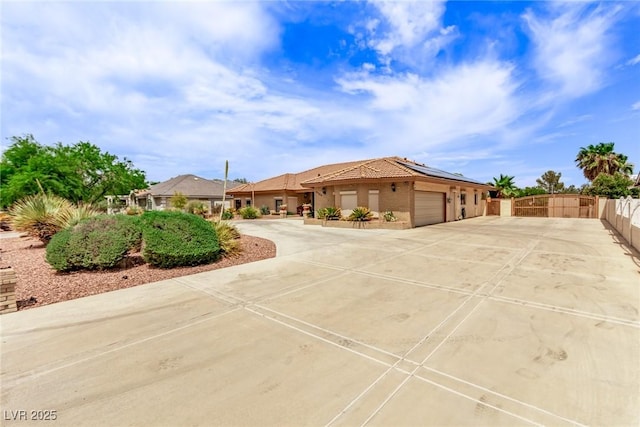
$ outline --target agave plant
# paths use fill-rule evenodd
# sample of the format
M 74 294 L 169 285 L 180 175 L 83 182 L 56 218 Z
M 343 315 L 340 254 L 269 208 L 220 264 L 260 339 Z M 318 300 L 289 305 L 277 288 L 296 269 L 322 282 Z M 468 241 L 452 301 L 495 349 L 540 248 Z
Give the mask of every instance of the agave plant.
M 54 195 L 44 194 L 40 193 L 26 197 L 18 201 L 10 208 L 9 213 L 12 218 L 12 225 L 15 230 L 25 232 L 30 236 L 38 239 L 47 244 L 53 235 L 67 226 L 67 219 L 71 217 L 71 212 L 74 208 L 70 202 L 63 198 Z
M 332 220 L 337 220 L 341 218 L 341 209 L 336 207 L 324 207 L 326 208 L 322 208 L 317 211 L 317 216 L 319 219 Z
M 349 216 L 348 219 L 350 221 L 370 221 L 373 217 L 373 213 L 366 207 L 356 207 Z

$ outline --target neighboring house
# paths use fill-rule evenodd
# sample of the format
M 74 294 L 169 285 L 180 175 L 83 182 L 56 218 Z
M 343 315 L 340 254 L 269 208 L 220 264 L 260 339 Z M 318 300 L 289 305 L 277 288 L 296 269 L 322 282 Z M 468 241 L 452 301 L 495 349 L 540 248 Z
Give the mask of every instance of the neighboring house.
M 286 174 L 252 184 L 246 184 L 232 189 L 227 193 L 234 197 L 236 207 L 254 203 L 257 208 L 265 204 L 271 210 L 278 210 L 280 204 L 287 204 L 287 211 L 295 212 L 294 206 L 311 203 L 313 211 L 326 207 L 333 206 L 341 208 L 344 215 L 358 206 L 364 206 L 375 212 L 392 211 L 399 220 L 408 222 L 413 227 L 450 221 L 484 215 L 485 195 L 492 186 L 455 174 L 436 169 L 399 157 L 385 157 L 354 162 L 326 165 L 296 174 Z
M 224 189 L 224 182 L 221 180 L 211 180 L 188 174 L 186 175 L 180 175 L 163 182 L 150 186 L 149 189 L 133 192 L 131 196 L 135 201 L 137 205 L 148 210 L 160 210 L 171 208 L 171 199 L 176 193 L 180 193 L 186 196 L 189 201 L 201 201 L 207 206 L 210 214 L 215 206 L 222 206 L 222 201 Z M 231 201 L 226 198 L 225 203 L 226 207 L 231 207 Z

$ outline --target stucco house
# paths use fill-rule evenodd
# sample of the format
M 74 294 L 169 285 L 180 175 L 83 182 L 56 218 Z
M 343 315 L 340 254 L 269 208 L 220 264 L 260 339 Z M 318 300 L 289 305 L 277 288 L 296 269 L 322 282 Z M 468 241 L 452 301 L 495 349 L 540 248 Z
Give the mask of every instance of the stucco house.
M 281 204 L 286 204 L 288 211 L 295 212 L 294 206 L 310 203 L 313 211 L 330 206 L 342 208 L 343 214 L 359 206 L 364 206 L 375 212 L 392 211 L 398 220 L 407 222 L 413 227 L 451 221 L 483 215 L 485 207 L 484 194 L 494 187 L 457 174 L 451 173 L 398 157 L 380 158 L 321 166 L 296 174 L 286 174 L 251 184 L 246 184 L 232 189 L 227 193 L 234 197 L 236 208 L 252 203 L 257 207 L 268 206 L 270 210 L 278 210 Z
M 189 201 L 202 201 L 208 208 L 210 214 L 215 206 L 222 206 L 222 201 L 224 189 L 224 184 L 222 180 L 210 180 L 194 175 L 188 174 L 177 176 L 166 181 L 153 185 L 148 189 L 134 192 L 131 196 L 137 205 L 148 210 L 162 210 L 171 207 L 171 198 L 177 193 L 181 193 L 186 196 Z M 231 201 L 227 199 L 225 202 L 226 207 L 231 207 Z

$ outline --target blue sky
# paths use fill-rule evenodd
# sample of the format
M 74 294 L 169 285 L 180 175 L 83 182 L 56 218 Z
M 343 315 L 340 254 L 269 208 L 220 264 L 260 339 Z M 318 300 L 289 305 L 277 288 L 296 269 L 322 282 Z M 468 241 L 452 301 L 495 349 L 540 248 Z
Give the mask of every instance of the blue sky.
M 258 180 L 286 172 L 296 172 L 327 163 L 396 155 L 487 182 L 500 173 L 514 175 L 518 186 L 535 185 L 535 179 L 549 169 L 561 172 L 566 185 L 586 182 L 573 162 L 580 146 L 610 141 L 635 164 L 637 173 L 640 163 L 640 2 L 385 2 L 379 1 L 305 2 L 54 2 L 2 1 L 1 6 L 2 69 L 1 128 L 3 149 L 11 136 L 32 133 L 40 143 L 90 141 L 110 153 L 129 158 L 155 182 L 188 172 L 210 178 L 223 176 L 225 158 L 230 161 L 230 176 Z

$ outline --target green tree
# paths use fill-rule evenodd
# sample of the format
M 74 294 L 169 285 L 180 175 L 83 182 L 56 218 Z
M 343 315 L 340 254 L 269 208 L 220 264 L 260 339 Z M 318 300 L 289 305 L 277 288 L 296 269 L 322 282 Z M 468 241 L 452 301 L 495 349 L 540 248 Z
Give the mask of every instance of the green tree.
M 548 193 L 543 189 L 539 187 L 526 187 L 521 189 L 519 188 L 514 189 L 513 196 L 514 197 L 521 197 L 546 194 Z
M 560 181 L 562 173 L 549 170 L 543 174 L 540 178 L 536 179 L 537 186 L 545 191 L 550 194 L 561 192 L 564 188 L 564 183 Z
M 38 181 L 46 193 L 63 197 L 75 203 L 93 203 L 101 201 L 106 194 L 128 194 L 131 190 L 147 188 L 144 171 L 135 168 L 131 161 L 125 158 L 121 161 L 118 157 L 107 152 L 102 152 L 100 148 L 88 142 L 81 142 L 68 146 L 61 143 L 51 146 L 40 145 L 31 134 L 9 139 L 13 142 L 2 155 L 0 162 L 0 184 L 2 188 L 0 195 L 0 207 L 8 207 L 17 200 L 39 192 Z
M 590 186 L 584 190 L 583 194 L 592 195 L 604 196 L 610 199 L 615 199 L 621 197 L 625 197 L 630 195 L 638 197 L 640 192 L 638 188 L 631 188 L 633 181 L 625 174 L 618 172 L 612 175 L 602 173 L 595 178 Z
M 181 210 L 185 208 L 185 207 L 188 203 L 188 199 L 183 193 L 179 192 L 175 192 L 173 196 L 170 199 L 170 203 L 171 207 Z
M 516 189 L 514 182 L 515 177 L 501 174 L 499 178 L 493 177 L 493 182 L 489 184 L 492 185 L 498 190 L 498 198 L 503 196 L 508 197 L 514 196 Z
M 629 163 L 626 155 L 615 153 L 613 141 L 606 143 L 599 143 L 596 145 L 589 145 L 586 147 L 581 147 L 575 161 L 578 168 L 582 169 L 585 177 L 590 181 L 594 181 L 598 175 L 602 174 L 613 175 L 619 172 L 628 175 L 633 172 L 633 166 Z

